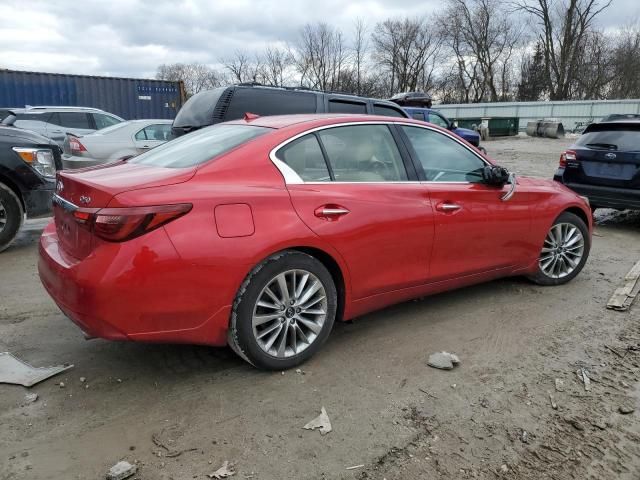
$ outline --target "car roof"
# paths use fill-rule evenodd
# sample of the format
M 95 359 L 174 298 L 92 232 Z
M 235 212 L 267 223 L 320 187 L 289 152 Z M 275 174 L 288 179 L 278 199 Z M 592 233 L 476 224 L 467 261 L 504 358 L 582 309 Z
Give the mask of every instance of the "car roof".
M 257 117 L 248 119 L 242 119 L 226 122 L 223 124 L 240 124 L 264 127 L 276 129 L 280 129 L 299 124 L 306 123 L 312 123 L 320 125 L 327 125 L 336 123 L 363 122 L 414 123 L 418 125 L 424 124 L 425 122 L 408 118 L 381 116 L 377 115 L 359 114 L 303 114 L 281 115 Z

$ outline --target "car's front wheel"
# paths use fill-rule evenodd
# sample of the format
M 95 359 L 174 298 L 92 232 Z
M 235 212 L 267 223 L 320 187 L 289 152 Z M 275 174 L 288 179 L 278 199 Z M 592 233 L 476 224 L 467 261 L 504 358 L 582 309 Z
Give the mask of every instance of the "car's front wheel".
M 0 182 L 0 252 L 8 248 L 16 236 L 24 220 L 24 212 L 20 200 L 11 189 Z
M 337 302 L 337 292 L 332 276 L 322 263 L 310 255 L 295 251 L 285 251 L 268 258 L 252 270 L 243 283 L 236 297 L 233 307 L 228 337 L 230 346 L 243 358 L 258 368 L 276 370 L 292 368 L 310 358 L 322 345 L 328 337 L 335 319 Z
M 582 269 L 588 257 L 590 249 L 590 240 L 588 227 L 582 219 L 576 215 L 569 212 L 563 212 L 555 221 L 548 232 L 543 244 L 538 262 L 538 272 L 529 278 L 540 285 L 558 285 L 566 283 L 573 279 Z

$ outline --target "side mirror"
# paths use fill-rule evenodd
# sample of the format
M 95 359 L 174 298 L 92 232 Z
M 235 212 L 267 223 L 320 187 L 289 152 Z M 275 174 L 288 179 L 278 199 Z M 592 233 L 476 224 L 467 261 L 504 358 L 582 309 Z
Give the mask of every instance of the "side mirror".
M 510 175 L 509 171 L 505 168 L 498 166 L 485 166 L 483 170 L 483 179 L 485 183 L 492 186 L 501 187 L 505 185 L 509 181 Z
M 458 124 L 457 121 L 455 121 L 451 123 L 451 127 L 452 129 L 456 129 L 458 128 Z

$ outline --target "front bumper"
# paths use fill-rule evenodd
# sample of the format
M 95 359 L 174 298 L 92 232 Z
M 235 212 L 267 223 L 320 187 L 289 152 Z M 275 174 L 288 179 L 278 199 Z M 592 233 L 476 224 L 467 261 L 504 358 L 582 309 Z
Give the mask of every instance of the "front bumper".
M 85 259 L 78 259 L 67 254 L 59 244 L 54 221 L 45 228 L 40 240 L 38 270 L 42 284 L 59 307 L 87 336 L 115 340 L 126 340 L 171 343 L 183 343 L 225 346 L 233 294 L 225 292 L 225 297 L 213 295 L 205 279 L 214 276 L 212 269 L 204 271 L 180 260 L 163 227 L 144 236 L 142 242 L 106 243 L 99 245 Z
M 52 198 L 55 191 L 55 179 L 42 179 L 42 183 L 41 186 L 22 192 L 26 213 L 28 218 L 32 218 L 50 214 L 52 205 Z
M 596 208 L 633 209 L 640 209 L 640 190 L 584 184 L 564 183 L 561 173 L 556 173 L 554 179 L 580 195 L 588 198 L 592 208 Z

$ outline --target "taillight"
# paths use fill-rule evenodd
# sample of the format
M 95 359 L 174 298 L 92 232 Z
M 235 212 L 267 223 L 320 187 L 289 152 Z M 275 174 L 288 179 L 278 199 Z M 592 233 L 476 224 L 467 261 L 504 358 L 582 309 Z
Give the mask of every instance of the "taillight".
M 116 242 L 121 242 L 129 240 L 149 232 L 176 219 L 189 212 L 192 208 L 192 204 L 178 204 L 174 205 L 168 205 L 141 207 L 107 208 L 99 209 L 78 209 L 72 213 L 78 223 L 87 227 L 97 236 L 107 241 Z
M 69 142 L 70 149 L 72 153 L 77 153 L 86 152 L 87 150 L 77 137 L 70 137 Z
M 559 166 L 562 167 L 566 167 L 568 161 L 577 161 L 576 152 L 572 150 L 567 150 L 560 155 Z

